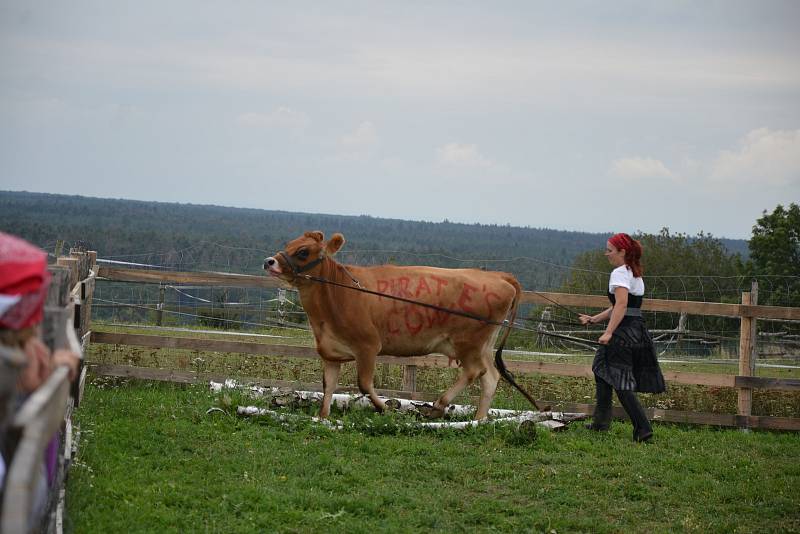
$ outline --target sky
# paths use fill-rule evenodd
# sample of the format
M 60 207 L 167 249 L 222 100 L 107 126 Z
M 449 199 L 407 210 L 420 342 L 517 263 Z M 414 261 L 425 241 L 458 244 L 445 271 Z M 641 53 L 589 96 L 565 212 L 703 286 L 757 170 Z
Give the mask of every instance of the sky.
M 748 238 L 761 213 L 800 199 L 800 2 L 789 1 L 427 2 L 91 1 L 50 2 L 0 0 L 0 189 L 417 220 L 512 225 L 595 232 L 707 232 L 719 237 Z

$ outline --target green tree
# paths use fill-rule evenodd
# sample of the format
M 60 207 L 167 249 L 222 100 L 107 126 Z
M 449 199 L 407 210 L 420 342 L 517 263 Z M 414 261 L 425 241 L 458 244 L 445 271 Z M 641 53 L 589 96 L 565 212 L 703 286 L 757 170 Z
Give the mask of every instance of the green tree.
M 750 257 L 747 268 L 751 276 L 762 276 L 770 278 L 769 282 L 777 288 L 771 296 L 770 303 L 783 305 L 796 306 L 800 304 L 800 206 L 792 202 L 787 209 L 780 204 L 770 214 L 765 210 L 754 226 L 752 237 L 749 243 Z
M 749 244 L 750 258 L 757 273 L 763 274 L 800 277 L 800 208 L 799 204 L 792 203 L 787 210 L 779 204 L 770 215 L 764 210 L 763 215 L 753 227 L 753 234 Z

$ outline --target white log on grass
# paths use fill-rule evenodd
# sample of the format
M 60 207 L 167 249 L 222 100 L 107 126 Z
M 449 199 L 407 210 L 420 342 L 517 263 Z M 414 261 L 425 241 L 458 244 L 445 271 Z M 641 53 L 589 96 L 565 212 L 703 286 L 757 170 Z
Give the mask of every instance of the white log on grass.
M 585 414 L 577 413 L 524 411 L 505 409 L 489 409 L 489 418 L 478 421 L 450 421 L 407 423 L 408 427 L 421 427 L 434 429 L 445 428 L 461 429 L 486 424 L 522 423 L 529 421 L 553 430 L 564 428 L 569 422 L 586 418 Z M 288 391 L 273 387 L 249 386 L 241 385 L 230 379 L 222 383 L 212 381 L 209 386 L 213 392 L 218 393 L 225 389 L 243 389 L 255 397 L 271 395 L 275 397 L 289 397 L 297 402 L 321 402 L 324 394 L 314 391 Z M 371 408 L 372 404 L 368 397 L 363 395 L 334 394 L 331 401 L 338 409 L 361 408 Z M 302 416 L 281 413 L 254 406 L 239 406 L 236 413 L 241 416 L 252 416 L 257 415 L 271 417 L 281 421 L 296 420 Z M 431 407 L 430 403 L 394 398 L 380 397 L 391 409 L 402 412 L 418 413 L 421 407 Z M 449 405 L 445 411 L 446 416 L 469 416 L 475 413 L 475 407 L 468 405 Z M 342 422 L 331 423 L 327 420 L 311 417 L 312 422 L 320 422 L 331 428 L 342 429 Z

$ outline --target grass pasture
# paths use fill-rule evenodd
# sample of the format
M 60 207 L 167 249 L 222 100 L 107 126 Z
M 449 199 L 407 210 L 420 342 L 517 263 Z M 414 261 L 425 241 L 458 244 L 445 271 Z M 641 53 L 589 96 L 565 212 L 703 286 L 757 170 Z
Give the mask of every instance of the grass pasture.
M 80 447 L 69 476 L 67 529 L 76 532 L 473 532 L 795 532 L 800 530 L 800 437 L 793 433 L 755 432 L 657 424 L 654 443 L 637 445 L 630 441 L 631 426 L 617 422 L 609 434 L 592 433 L 577 423 L 559 434 L 541 430 L 534 435 L 509 428 L 488 426 L 464 431 L 426 431 L 404 429 L 399 415 L 379 415 L 364 411 L 335 415 L 351 424 L 347 430 L 333 431 L 304 421 L 286 425 L 265 419 L 244 419 L 207 409 L 256 403 L 238 393 L 212 394 L 204 387 L 94 377 L 86 386 L 84 401 L 75 416 L 80 430 Z

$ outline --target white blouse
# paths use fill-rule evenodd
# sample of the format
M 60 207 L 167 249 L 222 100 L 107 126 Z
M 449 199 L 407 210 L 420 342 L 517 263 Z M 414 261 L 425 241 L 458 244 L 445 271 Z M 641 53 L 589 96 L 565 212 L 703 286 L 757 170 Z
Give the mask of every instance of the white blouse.
M 627 289 L 631 295 L 638 296 L 644 296 L 644 283 L 642 277 L 634 277 L 632 272 L 628 266 L 622 264 L 622 266 L 615 268 L 610 275 L 609 284 L 609 293 L 613 293 L 616 287 L 623 287 Z

